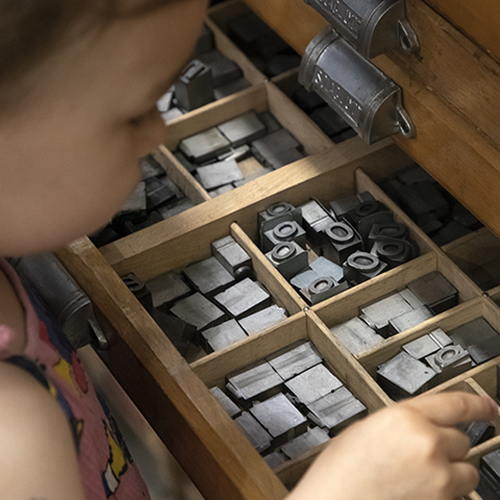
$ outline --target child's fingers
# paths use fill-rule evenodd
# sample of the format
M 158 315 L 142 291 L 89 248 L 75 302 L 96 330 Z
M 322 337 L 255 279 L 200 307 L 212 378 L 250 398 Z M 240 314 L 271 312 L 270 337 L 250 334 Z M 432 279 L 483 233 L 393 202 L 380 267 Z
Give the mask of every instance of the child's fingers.
M 470 440 L 467 435 L 454 428 L 445 428 L 440 430 L 440 442 L 447 458 L 453 462 L 464 460 L 470 449 Z
M 458 424 L 473 421 L 491 421 L 499 417 L 499 410 L 496 404 L 491 398 L 483 397 L 461 392 L 454 393 L 446 393 L 435 395 L 418 397 L 401 403 L 419 412 L 435 424 L 441 426 L 455 426 Z
M 451 464 L 451 470 L 449 483 L 451 489 L 450 494 L 451 492 L 450 498 L 461 498 L 464 496 L 469 494 L 476 489 L 479 483 L 479 472 L 473 465 L 463 462 L 459 462 Z

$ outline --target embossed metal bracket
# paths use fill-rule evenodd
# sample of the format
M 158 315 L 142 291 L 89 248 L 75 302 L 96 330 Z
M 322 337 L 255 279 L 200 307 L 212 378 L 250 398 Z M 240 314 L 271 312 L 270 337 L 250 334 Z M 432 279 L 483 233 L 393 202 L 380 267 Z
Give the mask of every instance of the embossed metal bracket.
M 414 126 L 402 104 L 402 92 L 400 87 L 371 63 L 363 57 L 332 28 L 325 28 L 309 45 L 304 54 L 299 74 L 299 82 L 310 91 L 314 91 L 324 99 L 327 104 L 341 115 L 366 143 L 371 144 L 397 133 L 401 133 L 408 138 L 414 137 L 415 131 Z
M 351 43 L 356 50 L 365 57 L 369 59 L 395 48 L 399 48 L 409 54 L 417 52 L 420 48 L 417 36 L 407 20 L 404 0 L 304 0 L 305 3 L 311 6 L 321 14 L 344 39 Z

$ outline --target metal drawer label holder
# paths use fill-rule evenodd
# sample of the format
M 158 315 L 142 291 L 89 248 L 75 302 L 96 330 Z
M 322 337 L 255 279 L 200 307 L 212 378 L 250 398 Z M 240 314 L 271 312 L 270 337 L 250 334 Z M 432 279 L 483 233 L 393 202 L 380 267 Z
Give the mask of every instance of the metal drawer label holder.
M 408 139 L 415 135 L 414 126 L 402 104 L 402 92 L 400 87 L 370 62 L 361 55 L 334 30 L 328 27 L 314 38 L 305 51 L 299 73 L 299 82 L 309 91 L 314 91 L 353 128 L 368 145 L 397 133 L 401 133 Z
M 304 0 L 304 2 L 312 7 L 322 15 L 343 38 L 353 45 L 356 50 L 365 57 L 369 59 L 395 48 L 399 48 L 409 55 L 420 50 L 417 36 L 406 18 L 405 5 L 404 0 Z

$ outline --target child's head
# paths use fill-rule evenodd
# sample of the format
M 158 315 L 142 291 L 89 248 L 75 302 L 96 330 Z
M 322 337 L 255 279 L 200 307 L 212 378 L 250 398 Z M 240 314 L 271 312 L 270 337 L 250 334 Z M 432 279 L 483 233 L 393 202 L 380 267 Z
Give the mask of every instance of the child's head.
M 39 251 L 56 247 L 95 230 L 112 216 L 141 179 L 141 172 L 138 160 L 164 140 L 164 126 L 156 108 L 156 101 L 174 82 L 177 74 L 191 54 L 203 20 L 207 0 L 152 0 L 107 0 L 0 0 L 0 147 L 0 253 L 5 255 Z

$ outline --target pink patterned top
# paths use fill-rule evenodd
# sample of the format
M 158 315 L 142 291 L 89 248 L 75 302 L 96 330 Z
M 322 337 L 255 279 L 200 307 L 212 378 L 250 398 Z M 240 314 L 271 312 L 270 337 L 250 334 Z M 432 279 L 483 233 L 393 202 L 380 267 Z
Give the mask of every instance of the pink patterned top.
M 27 335 L 27 343 L 23 356 L 11 356 L 8 345 L 13 337 L 12 329 L 0 325 L 0 360 L 14 364 L 32 374 L 56 399 L 66 416 L 71 429 L 78 458 L 81 478 L 87 500 L 102 500 L 106 499 L 127 500 L 150 499 L 147 488 L 133 462 L 115 422 L 105 403 L 96 392 L 89 380 L 76 352 L 71 346 L 59 327 L 50 318 L 39 300 L 30 289 L 28 285 L 24 286 L 15 272 L 4 259 L 0 259 L 0 267 L 11 282 L 25 310 L 25 319 Z

